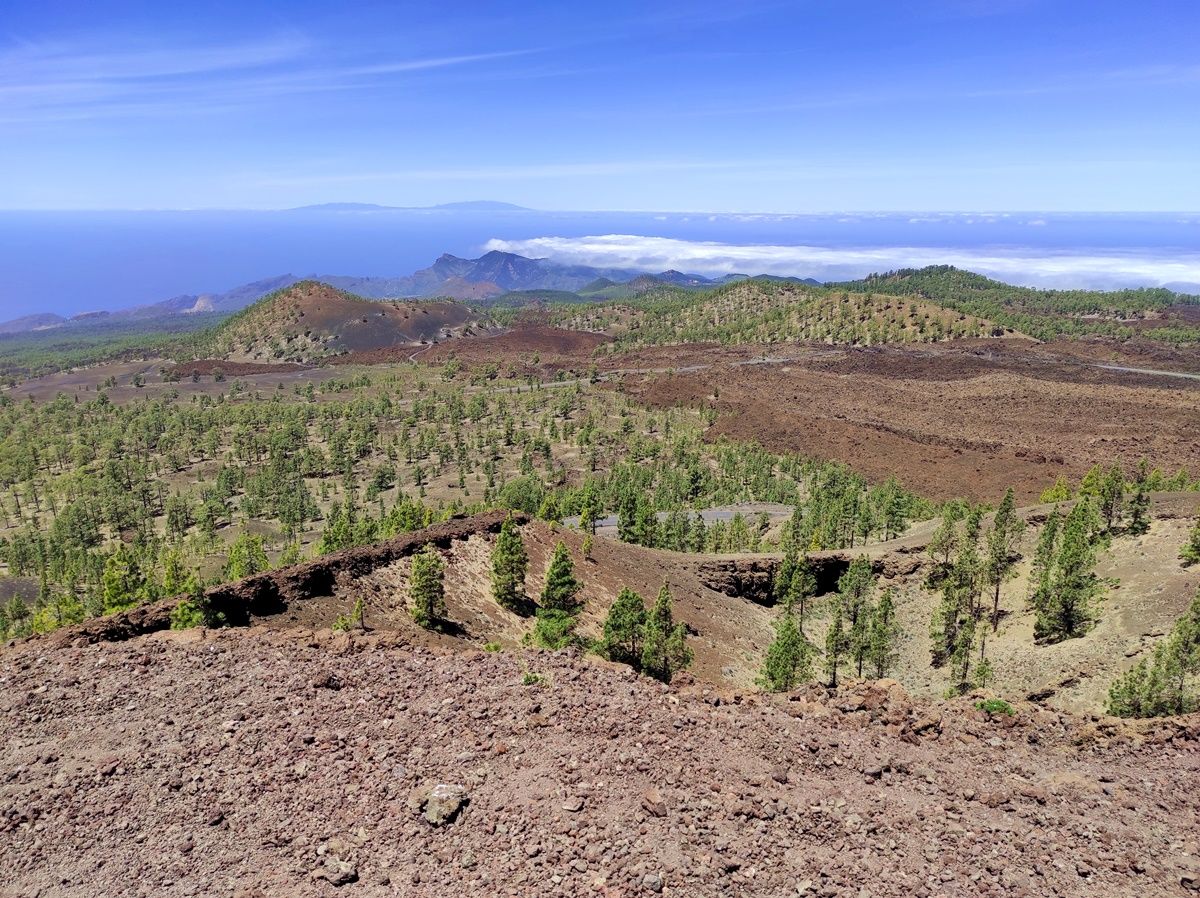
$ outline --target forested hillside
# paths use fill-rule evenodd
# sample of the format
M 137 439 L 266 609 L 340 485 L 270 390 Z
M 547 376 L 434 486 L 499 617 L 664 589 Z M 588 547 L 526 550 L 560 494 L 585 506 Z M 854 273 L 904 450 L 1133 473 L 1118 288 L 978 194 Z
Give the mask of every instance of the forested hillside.
M 704 292 L 665 287 L 651 290 L 634 299 L 554 309 L 549 320 L 564 327 L 603 331 L 616 336 L 615 346 L 700 342 L 741 343 L 765 343 L 804 340 L 857 345 L 876 345 L 886 343 L 931 343 L 958 337 L 1001 335 L 1004 331 L 983 318 L 946 309 L 927 301 L 814 288 L 808 285 L 748 279 Z
M 211 394 L 111 403 L 102 389 L 44 404 L 0 402 L 0 557 L 14 574 L 41 582 L 41 599 L 27 614 L 15 605 L 6 615 L 13 630 L 38 629 L 180 591 L 189 584 L 243 575 L 266 565 L 268 557 L 285 562 L 414 529 L 458 511 L 504 506 L 555 520 L 576 514 L 592 520 L 616 512 L 628 541 L 684 551 L 737 551 L 762 548 L 768 539 L 765 522 L 741 517 L 704 529 L 687 511 L 741 501 L 767 501 L 805 507 L 804 545 L 833 548 L 895 533 L 931 508 L 891 481 L 874 487 L 841 466 L 702 439 L 703 414 L 681 410 L 652 413 L 609 392 L 573 384 L 558 389 L 465 375 L 449 364 L 439 377 L 411 366 L 379 375 L 364 373 L 262 394 L 239 381 L 213 380 Z
M 1043 340 L 1058 336 L 1095 335 L 1127 338 L 1139 333 L 1158 341 L 1193 344 L 1200 340 L 1200 315 L 1187 314 L 1188 308 L 1200 311 L 1200 298 L 1161 288 L 1147 288 L 1107 291 L 1085 290 L 1043 290 L 1014 286 L 950 266 L 934 266 L 921 269 L 906 269 L 834 285 L 846 290 L 926 299 L 961 313 L 979 316 Z
M 225 315 L 213 313 L 157 320 L 153 322 L 125 319 L 100 319 L 88 324 L 77 324 L 70 329 L 58 329 L 0 336 L 0 383 L 9 383 L 112 359 L 144 357 L 151 354 L 175 355 L 189 357 L 208 344 L 210 330 L 224 321 Z

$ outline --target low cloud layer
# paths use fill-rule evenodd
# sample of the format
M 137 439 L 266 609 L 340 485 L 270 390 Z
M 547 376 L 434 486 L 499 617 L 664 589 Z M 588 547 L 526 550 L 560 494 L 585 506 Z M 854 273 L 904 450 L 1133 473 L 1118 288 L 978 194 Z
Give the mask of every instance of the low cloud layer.
M 1157 254 L 1150 251 L 1112 252 L 1071 252 L 1024 249 L 980 249 L 909 247 L 851 247 L 841 248 L 795 245 L 741 245 L 645 236 L 612 234 L 583 237 L 543 237 L 521 240 L 490 239 L 485 249 L 511 252 L 530 257 L 545 257 L 563 263 L 657 271 L 672 269 L 710 276 L 733 273 L 788 275 L 830 280 L 850 279 L 900 268 L 948 264 L 1021 285 L 1063 288 L 1107 288 L 1125 286 L 1200 285 L 1200 253 Z

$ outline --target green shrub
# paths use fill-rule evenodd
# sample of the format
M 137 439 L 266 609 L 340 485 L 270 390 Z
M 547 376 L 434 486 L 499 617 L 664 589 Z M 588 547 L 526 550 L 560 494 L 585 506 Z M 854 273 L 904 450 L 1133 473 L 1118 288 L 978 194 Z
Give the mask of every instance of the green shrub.
M 203 596 L 195 596 L 183 600 L 170 612 L 170 626 L 172 630 L 183 630 L 198 627 L 207 627 L 211 628 L 225 626 L 226 622 L 223 614 L 214 612 Z
M 982 700 L 976 703 L 975 708 L 993 716 L 997 715 L 1014 716 L 1015 712 L 1011 704 L 1004 700 L 995 698 Z

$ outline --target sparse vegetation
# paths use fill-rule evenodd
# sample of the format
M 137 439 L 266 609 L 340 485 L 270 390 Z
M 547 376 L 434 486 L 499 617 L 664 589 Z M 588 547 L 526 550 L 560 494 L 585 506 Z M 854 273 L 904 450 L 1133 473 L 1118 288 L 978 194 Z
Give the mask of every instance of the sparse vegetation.
M 23 586 L 0 607 L 0 636 L 23 636 L 171 596 L 186 596 L 174 615 L 179 626 L 204 623 L 203 587 L 419 530 L 457 514 L 504 507 L 581 533 L 581 550 L 555 544 L 527 641 L 550 649 L 586 643 L 578 627 L 581 570 L 605 595 L 607 567 L 623 550 L 605 541 L 613 517 L 620 540 L 648 548 L 697 553 L 778 552 L 782 557 L 769 588 L 778 610 L 772 644 L 758 647 L 763 689 L 791 689 L 823 673 L 826 678 L 905 676 L 912 656 L 896 611 L 928 599 L 905 586 L 877 591 L 867 561 L 856 559 L 836 594 L 818 580 L 810 555 L 877 543 L 907 532 L 913 522 L 941 516 L 928 548 L 933 570 L 926 585 L 940 606 L 931 622 L 935 663 L 946 668 L 952 693 L 992 682 L 991 639 L 1005 647 L 1008 587 L 1036 542 L 1027 589 L 1040 643 L 1087 635 L 1105 585 L 1094 576 L 1095 561 L 1105 547 L 1148 531 L 1151 492 L 1196 488 L 1192 475 L 1105 462 L 1076 482 L 1063 474 L 1042 496 L 1052 502 L 1084 501 L 1052 513 L 1036 540 L 1024 535 L 1014 490 L 992 509 L 953 500 L 935 506 L 891 478 L 870 480 L 839 463 L 779 452 L 711 435 L 727 387 L 719 382 L 695 405 L 652 408 L 605 371 L 603 353 L 708 335 L 719 340 L 803 336 L 862 343 L 940 340 L 976 326 L 929 297 L 903 303 L 890 293 L 741 283 L 717 290 L 652 293 L 630 314 L 628 301 L 550 310 L 550 318 L 603 315 L 617 339 L 567 367 L 540 369 L 542 353 L 482 362 L 459 342 L 452 353 L 432 346 L 426 362 L 320 369 L 276 383 L 233 360 L 114 368 L 80 379 L 74 394 L 47 401 L 0 403 L 0 558 Z M 669 593 L 651 608 L 631 589 L 617 594 L 596 651 L 666 680 L 691 654 L 686 627 L 672 618 Z M 503 607 L 528 615 L 536 606 L 524 592 L 530 556 L 512 520 L 502 524 L 490 561 L 491 596 Z M 449 631 L 443 586 L 409 608 L 422 625 Z M 792 507 L 791 519 L 725 508 L 745 501 Z M 409 585 L 421 593 L 428 578 L 423 553 L 412 561 Z M 1179 552 L 1185 564 L 1200 560 L 1199 526 Z M 334 624 L 349 629 L 365 627 L 362 614 L 342 610 Z M 751 299 L 766 297 L 766 310 L 755 323 Z
M 1189 566 L 1200 562 L 1200 512 L 1198 512 L 1197 520 L 1189 533 L 1187 541 L 1181 550 L 1180 554 L 1180 558 L 1185 566 Z
M 1123 717 L 1155 717 L 1187 713 L 1200 707 L 1200 697 L 1195 692 L 1194 681 L 1200 670 L 1200 592 L 1199 591 L 1184 616 L 1177 622 L 1167 638 L 1155 646 L 1151 656 L 1140 661 L 1127 673 L 1114 682 L 1109 692 L 1107 708 L 1110 714 Z

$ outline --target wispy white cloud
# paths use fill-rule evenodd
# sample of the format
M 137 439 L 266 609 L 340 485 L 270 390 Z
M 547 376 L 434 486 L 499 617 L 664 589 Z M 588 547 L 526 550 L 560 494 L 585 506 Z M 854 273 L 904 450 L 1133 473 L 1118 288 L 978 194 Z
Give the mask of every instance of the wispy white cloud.
M 1150 88 L 1168 86 L 1186 87 L 1200 84 L 1200 63 L 1164 63 L 1155 65 L 1114 69 L 1090 68 L 1062 73 L 1048 79 L 973 84 L 961 77 L 947 75 L 941 84 L 873 84 L 863 89 L 815 88 L 775 100 L 705 104 L 669 109 L 654 108 L 646 113 L 656 118 L 744 117 L 915 103 L 956 102 L 975 100 L 998 100 L 1111 91 L 1115 88 Z
M 1024 285 L 1050 287 L 1105 287 L 1174 284 L 1200 284 L 1200 253 L 1106 252 L 1090 251 L 1054 252 L 1031 249 L 975 249 L 924 247 L 826 247 L 806 245 L 744 245 L 647 236 L 613 234 L 583 237 L 543 237 L 521 240 L 491 239 L 485 249 L 512 252 L 531 257 L 546 257 L 565 263 L 659 271 L 673 269 L 708 275 L 736 273 L 809 276 L 824 280 L 848 279 L 899 268 L 949 264 Z
M 0 84 L 29 82 L 37 86 L 86 82 L 148 79 L 235 70 L 262 68 L 297 57 L 310 48 L 310 41 L 298 35 L 286 34 L 249 41 L 217 45 L 145 46 L 131 45 L 122 50 L 97 50 L 85 44 L 54 43 L 22 43 L 0 54 Z
M 309 39 L 292 34 L 223 45 L 141 46 L 98 52 L 86 46 L 65 44 L 25 44 L 0 52 L 0 122 L 37 122 L 162 115 L 182 115 L 226 110 L 265 99 L 287 95 L 352 89 L 382 83 L 395 76 L 468 65 L 528 54 L 537 51 L 520 49 L 482 53 L 403 58 L 329 60 Z
M 1112 70 L 1104 74 L 1104 78 L 1111 82 L 1136 84 L 1159 85 L 1200 84 L 1200 64 L 1161 64 Z

